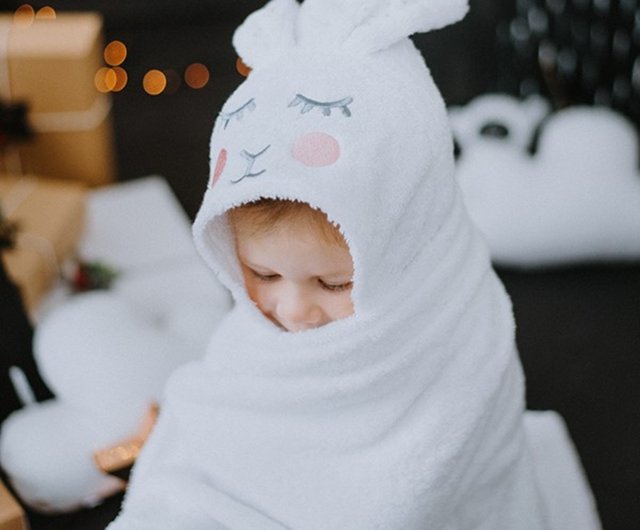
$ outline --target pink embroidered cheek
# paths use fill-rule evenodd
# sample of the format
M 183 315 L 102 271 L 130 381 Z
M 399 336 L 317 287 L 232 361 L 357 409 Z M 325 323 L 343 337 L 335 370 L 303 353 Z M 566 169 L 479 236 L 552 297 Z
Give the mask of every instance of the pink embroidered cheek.
M 322 167 L 334 164 L 340 158 L 340 146 L 337 140 L 332 136 L 328 134 L 320 132 L 311 132 L 300 137 L 295 141 L 292 152 L 294 159 L 309 167 Z
M 210 183 L 211 188 L 216 184 L 220 177 L 223 172 L 227 162 L 228 154 L 226 149 L 221 149 L 218 156 L 213 174 Z

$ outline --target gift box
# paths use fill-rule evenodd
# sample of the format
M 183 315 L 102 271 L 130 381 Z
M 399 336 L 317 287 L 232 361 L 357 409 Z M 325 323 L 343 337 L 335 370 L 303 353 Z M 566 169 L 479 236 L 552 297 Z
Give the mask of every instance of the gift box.
M 29 530 L 24 512 L 18 503 L 0 480 L 0 530 Z
M 8 275 L 19 287 L 27 310 L 31 313 L 35 310 L 39 301 L 60 274 L 62 263 L 69 257 L 81 235 L 84 224 L 85 206 L 85 187 L 75 183 L 30 177 L 14 177 L 0 176 L 0 202 L 3 214 L 9 222 L 16 225 L 16 236 L 13 248 L 3 251 L 2 256 Z
M 35 133 L 34 138 L 0 154 L 0 168 L 7 172 L 30 173 L 58 178 L 80 180 L 94 186 L 114 180 L 115 171 L 112 121 L 110 113 L 111 101 L 109 95 L 98 91 L 94 81 L 97 72 L 103 65 L 102 18 L 96 13 L 59 13 L 54 20 L 35 20 L 29 24 L 15 22 L 12 14 L 0 14 L 0 97 L 10 102 L 24 102 L 28 107 L 27 119 Z

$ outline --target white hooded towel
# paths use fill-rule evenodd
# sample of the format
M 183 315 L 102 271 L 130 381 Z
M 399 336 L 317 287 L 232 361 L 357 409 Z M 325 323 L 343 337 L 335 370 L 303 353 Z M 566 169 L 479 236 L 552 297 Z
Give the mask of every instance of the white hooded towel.
M 301 5 L 293 0 L 274 0 L 248 18 L 234 36 L 235 47 L 253 71 L 226 103 L 215 125 L 211 146 L 212 177 L 193 230 L 199 252 L 233 294 L 237 305 L 213 335 L 205 361 L 180 369 L 169 382 L 158 425 L 134 470 L 123 513 L 109 530 L 174 529 L 326 529 L 539 530 L 553 528 L 551 510 L 541 491 L 523 422 L 523 379 L 514 344 L 514 328 L 509 300 L 490 266 L 487 250 L 467 216 L 453 177 L 453 149 L 444 105 L 421 56 L 406 36 L 456 22 L 467 10 L 467 0 L 307 0 Z M 341 227 L 354 261 L 353 316 L 305 332 L 287 333 L 268 320 L 247 297 L 225 212 L 235 206 L 264 197 L 300 200 L 322 210 Z M 597 529 L 587 489 L 579 478 L 578 521 L 570 528 Z

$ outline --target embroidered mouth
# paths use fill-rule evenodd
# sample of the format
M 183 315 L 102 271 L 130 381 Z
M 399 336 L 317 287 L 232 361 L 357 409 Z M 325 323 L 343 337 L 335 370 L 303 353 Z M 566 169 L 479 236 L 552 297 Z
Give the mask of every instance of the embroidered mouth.
M 252 171 L 256 160 L 268 150 L 271 146 L 271 143 L 259 152 L 255 154 L 249 152 L 243 149 L 240 154 L 248 163 L 247 167 L 242 177 L 230 181 L 234 184 L 238 183 L 247 178 L 254 178 L 260 176 L 266 172 L 266 169 L 256 172 Z
M 235 184 L 240 182 L 246 178 L 252 178 L 257 177 L 265 173 L 267 169 L 264 169 L 256 173 L 252 173 L 250 172 L 246 173 L 241 177 L 237 179 L 232 180 L 231 182 Z

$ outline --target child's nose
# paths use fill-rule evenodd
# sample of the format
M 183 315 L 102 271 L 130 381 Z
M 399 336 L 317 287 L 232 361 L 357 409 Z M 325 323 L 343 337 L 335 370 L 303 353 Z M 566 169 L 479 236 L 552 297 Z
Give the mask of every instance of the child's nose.
M 322 309 L 304 290 L 294 287 L 292 287 L 285 292 L 279 301 L 277 309 L 279 319 L 291 324 L 298 325 L 311 326 L 320 325 L 322 318 Z

